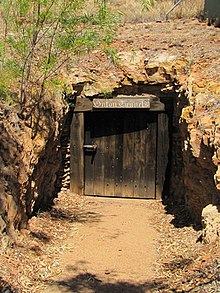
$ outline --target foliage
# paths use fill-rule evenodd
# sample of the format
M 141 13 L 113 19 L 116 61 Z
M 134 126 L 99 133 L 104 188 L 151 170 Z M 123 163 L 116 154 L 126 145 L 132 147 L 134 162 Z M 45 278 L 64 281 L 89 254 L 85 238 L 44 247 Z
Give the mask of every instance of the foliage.
M 108 46 L 103 49 L 104 51 L 109 57 L 113 63 L 114 65 L 118 65 L 119 61 L 118 51 L 117 48 L 109 46 Z
M 19 85 L 20 89 L 19 94 L 19 100 L 22 110 L 26 104 L 28 98 L 35 97 L 35 101 L 41 99 L 45 93 L 48 82 L 57 78 L 57 74 L 60 69 L 72 56 L 96 47 L 102 43 L 110 43 L 113 37 L 115 24 L 119 21 L 109 10 L 106 0 L 96 0 L 94 4 L 96 9 L 95 12 L 89 13 L 84 11 L 86 1 L 82 0 L 0 0 L 1 6 L 1 14 L 3 34 L 0 40 L 0 51 L 1 55 L 0 64 L 0 95 L 4 96 L 7 91 L 15 86 Z
M 157 1 L 158 0 L 142 0 L 142 3 L 143 9 L 148 11 L 154 6 Z
M 111 8 L 116 11 L 120 11 L 121 15 L 121 21 L 125 23 L 140 23 L 144 22 L 144 23 L 153 21 L 157 20 L 158 21 L 165 20 L 165 16 L 168 10 L 174 6 L 174 0 L 135 0 L 137 1 L 129 0 L 110 0 Z M 176 18 L 190 18 L 201 17 L 204 7 L 204 0 L 199 0 L 195 1 L 189 0 L 183 0 L 179 6 L 170 13 L 169 18 L 175 19 Z

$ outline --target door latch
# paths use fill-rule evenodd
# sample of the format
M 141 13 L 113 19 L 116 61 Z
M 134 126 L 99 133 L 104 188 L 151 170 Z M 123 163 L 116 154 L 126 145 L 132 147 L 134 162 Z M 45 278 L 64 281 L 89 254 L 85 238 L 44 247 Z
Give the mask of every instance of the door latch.
M 97 149 L 97 145 L 95 144 L 91 145 L 83 145 L 83 147 L 84 151 L 89 152 L 95 152 Z

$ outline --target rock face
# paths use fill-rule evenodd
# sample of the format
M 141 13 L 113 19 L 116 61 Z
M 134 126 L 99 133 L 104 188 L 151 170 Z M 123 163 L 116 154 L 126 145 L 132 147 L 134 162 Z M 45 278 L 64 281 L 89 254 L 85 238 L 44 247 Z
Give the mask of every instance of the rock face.
M 121 26 L 117 37 L 112 45 L 118 49 L 117 63 L 113 62 L 106 54 L 98 50 L 78 58 L 77 62 L 70 59 L 68 66 L 62 69 L 62 79 L 71 92 L 74 86 L 80 85 L 81 97 L 107 97 L 122 94 L 134 95 L 144 93 L 154 94 L 160 98 L 169 101 L 173 106 L 173 115 L 170 119 L 170 131 L 171 145 L 169 153 L 169 169 L 167 173 L 167 182 L 169 194 L 175 202 L 180 203 L 184 202 L 195 222 L 201 222 L 201 215 L 203 208 L 210 204 L 218 204 L 220 200 L 220 78 L 219 70 L 220 66 L 219 53 L 220 31 L 195 21 L 175 21 L 171 23 L 155 23 Z M 54 189 L 61 188 L 64 181 L 68 185 L 68 174 L 69 170 L 68 155 L 68 139 L 62 146 L 60 139 L 66 119 L 67 108 L 61 97 L 48 96 L 36 107 L 32 107 L 32 116 L 28 115 L 30 104 L 24 119 L 20 119 L 12 107 L 5 107 L 1 112 L 0 171 L 1 180 L 0 185 L 1 202 L 0 219 L 0 231 L 14 236 L 14 229 L 19 229 L 26 226 L 28 218 L 34 213 L 45 208 L 52 200 L 54 196 Z M 61 181 L 57 180 L 57 173 L 61 176 Z
M 1 130 L 0 153 L 1 176 L 0 185 L 0 232 L 3 233 L 5 232 L 13 238 L 14 238 L 14 227 L 20 228 L 20 224 L 26 222 L 26 218 L 25 209 L 24 203 L 21 198 L 21 186 L 18 180 L 20 170 L 22 170 L 24 166 L 20 156 L 18 156 L 19 145 L 17 143 L 12 137 L 9 131 L 2 122 L 0 126 Z
M 204 208 L 202 212 L 202 218 L 203 230 L 202 239 L 204 243 L 210 243 L 220 240 L 220 205 L 217 206 L 210 204 Z
M 53 198 L 54 185 L 56 178 L 56 173 L 60 167 L 61 155 L 59 146 L 60 144 L 59 138 L 66 113 L 66 107 L 62 101 L 61 97 L 57 97 L 56 102 L 41 101 L 35 111 L 31 114 L 31 119 L 27 117 L 19 118 L 16 107 L 10 106 L 1 108 L 4 117 L 1 121 L 0 125 L 1 131 L 0 152 L 0 232 L 4 235 L 9 235 L 12 240 L 15 241 L 16 235 L 15 230 L 18 229 L 26 228 L 28 223 L 28 219 L 33 213 L 46 208 Z
M 186 189 L 185 194 L 187 206 L 192 210 L 195 206 L 197 213 L 194 217 L 199 222 L 199 215 L 204 207 L 210 203 L 218 204 L 220 199 L 219 176 L 219 168 L 220 160 L 219 156 L 220 138 L 219 134 L 220 126 L 220 112 L 218 98 L 213 94 L 206 94 L 200 93 L 193 97 L 192 105 L 183 109 L 181 117 L 182 121 L 186 123 L 185 127 L 182 128 L 182 133 L 188 132 L 184 142 L 185 152 L 183 153 L 184 167 L 184 181 Z

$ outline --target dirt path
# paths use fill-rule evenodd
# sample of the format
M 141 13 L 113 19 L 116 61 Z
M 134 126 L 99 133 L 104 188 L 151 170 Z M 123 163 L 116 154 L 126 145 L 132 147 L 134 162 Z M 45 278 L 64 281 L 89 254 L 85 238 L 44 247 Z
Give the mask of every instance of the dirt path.
M 29 230 L 23 233 L 18 234 L 17 245 L 0 254 L 0 293 L 10 289 L 10 292 L 23 293 L 56 293 L 60 292 L 95 293 L 139 293 L 206 292 L 219 292 L 220 285 L 219 276 L 220 257 L 219 244 L 205 245 L 197 241 L 201 231 L 197 231 L 191 226 L 188 218 L 182 206 L 174 207 L 163 206 L 161 202 L 153 201 L 99 198 L 76 196 L 68 192 L 62 192 L 56 200 L 54 206 L 50 211 L 41 213 L 29 221 Z
M 152 201 L 102 198 L 89 197 L 85 199 L 85 203 L 81 212 L 86 216 L 86 221 L 77 224 L 78 231 L 74 236 L 67 239 L 69 243 L 65 243 L 71 248 L 63 255 L 62 254 L 60 263 L 62 273 L 53 279 L 44 292 L 50 293 L 63 292 L 137 292 L 150 292 L 151 282 L 155 274 L 156 248 L 157 231 L 153 227 L 151 221 L 154 217 L 154 213 L 150 203 Z

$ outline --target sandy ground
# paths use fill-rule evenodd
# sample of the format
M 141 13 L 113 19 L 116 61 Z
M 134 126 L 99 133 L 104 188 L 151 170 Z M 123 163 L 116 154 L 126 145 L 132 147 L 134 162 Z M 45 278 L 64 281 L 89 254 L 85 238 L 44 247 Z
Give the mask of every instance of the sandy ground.
M 219 268 L 220 264 L 220 255 L 219 244 L 213 245 L 204 245 L 198 241 L 201 231 L 192 227 L 183 206 L 164 206 L 160 201 L 87 197 L 74 195 L 69 192 L 63 192 L 55 201 L 54 207 L 49 211 L 40 213 L 29 221 L 29 230 L 19 233 L 16 245 L 0 254 L 0 292 L 23 293 L 56 293 L 60 292 L 99 293 L 138 293 L 207 292 L 219 292 L 220 284 Z
M 91 197 L 86 197 L 82 212 L 87 215 L 87 220 L 82 223 L 78 223 L 78 229 L 74 236 L 67 239 L 67 244 L 70 249 L 60 259 L 61 268 L 62 273 L 54 278 L 44 291 L 48 293 L 65 292 L 146 292 L 147 288 L 155 276 L 155 263 L 157 258 L 156 247 L 156 242 L 158 234 L 151 222 L 154 216 L 154 212 L 150 204 L 151 201 L 141 200 L 118 199 Z

